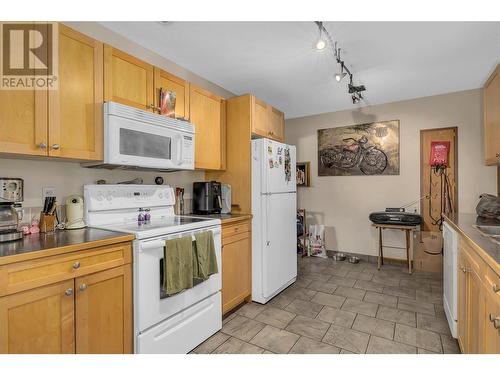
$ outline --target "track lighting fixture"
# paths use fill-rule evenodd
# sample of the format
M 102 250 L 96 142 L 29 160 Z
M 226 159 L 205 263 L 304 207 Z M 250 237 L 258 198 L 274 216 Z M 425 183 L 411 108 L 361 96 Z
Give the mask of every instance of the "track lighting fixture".
M 354 105 L 363 99 L 361 92 L 366 90 L 366 87 L 363 85 L 355 86 L 353 83 L 353 75 L 349 69 L 345 66 L 345 62 L 341 58 L 341 49 L 337 47 L 337 42 L 333 40 L 327 29 L 324 27 L 323 22 L 315 21 L 316 26 L 318 27 L 319 33 L 319 38 L 315 44 L 315 48 L 320 51 L 324 50 L 328 45 L 332 48 L 333 55 L 336 61 L 340 66 L 340 72 L 337 72 L 334 77 L 337 82 L 340 82 L 347 75 L 349 75 L 350 81 L 349 79 L 348 90 L 349 94 L 352 94 L 351 98 Z

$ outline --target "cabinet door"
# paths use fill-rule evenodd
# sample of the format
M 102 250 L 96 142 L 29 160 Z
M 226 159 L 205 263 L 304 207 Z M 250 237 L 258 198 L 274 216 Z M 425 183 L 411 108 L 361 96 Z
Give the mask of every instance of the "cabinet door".
M 500 164 L 500 63 L 494 72 L 487 82 L 484 88 L 484 134 L 485 160 L 487 165 Z
M 284 113 L 278 110 L 273 107 L 270 107 L 270 126 L 271 138 L 284 143 L 285 138 L 284 131 Z
M 223 313 L 225 313 L 238 305 L 246 299 L 251 293 L 251 242 L 250 233 L 248 232 L 231 237 L 231 240 L 224 244 L 222 248 L 222 307 Z
M 489 354 L 500 354 L 500 290 L 498 289 L 500 285 L 500 277 L 492 270 L 488 268 L 485 280 L 485 307 L 484 330 L 484 353 Z
M 252 133 L 260 136 L 267 137 L 271 136 L 269 110 L 268 105 L 264 102 L 252 96 Z
M 190 86 L 190 122 L 194 124 L 195 128 L 195 168 L 202 169 L 220 170 L 225 168 L 225 104 L 224 99 L 192 84 Z
M 460 348 L 463 353 L 467 353 L 467 299 L 468 295 L 467 290 L 467 275 L 465 271 L 466 262 L 464 252 L 462 249 L 459 249 L 458 265 L 457 276 L 458 274 L 457 283 L 457 305 L 457 337 Z
M 102 111 L 103 99 L 103 44 L 60 24 L 59 23 L 59 90 L 49 91 L 49 155 L 53 156 L 85 160 L 101 160 L 103 156 L 103 115 Z
M 0 152 L 3 153 L 29 155 L 47 155 L 47 150 L 46 145 L 48 141 L 47 126 L 47 89 L 42 90 L 0 90 Z M 34 61 L 35 55 L 31 53 L 31 57 Z
M 152 110 L 154 93 L 153 84 L 153 66 L 108 45 L 104 45 L 104 101 L 112 101 L 145 110 Z
M 175 118 L 183 118 L 189 121 L 189 83 L 184 80 L 158 68 L 154 68 L 154 82 L 155 88 L 154 93 L 155 97 L 154 102 L 155 106 L 160 106 L 159 100 L 160 100 L 159 96 L 160 88 L 175 92 L 176 96 L 175 113 Z
M 479 276 L 471 269 L 470 264 L 466 267 L 468 288 L 467 305 L 467 353 L 474 354 L 478 354 L 483 353 L 484 319 L 484 301 L 483 285 Z
M 75 352 L 74 329 L 74 279 L 0 298 L 0 353 L 39 354 L 66 354 Z
M 132 312 L 131 269 L 129 264 L 119 267 L 80 277 L 75 279 L 76 299 L 76 351 L 79 355 L 83 353 L 102 354 L 132 353 Z

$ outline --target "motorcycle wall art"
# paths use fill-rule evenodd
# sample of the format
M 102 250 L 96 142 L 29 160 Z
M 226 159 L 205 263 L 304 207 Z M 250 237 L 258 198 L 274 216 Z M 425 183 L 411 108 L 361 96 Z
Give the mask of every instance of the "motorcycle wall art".
M 371 123 L 318 130 L 318 176 L 325 176 L 381 175 L 399 175 L 400 164 L 399 129 L 399 120 Z

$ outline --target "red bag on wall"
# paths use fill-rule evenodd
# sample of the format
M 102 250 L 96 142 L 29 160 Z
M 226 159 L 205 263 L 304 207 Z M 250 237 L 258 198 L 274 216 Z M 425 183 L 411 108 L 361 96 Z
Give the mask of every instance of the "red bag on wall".
M 448 167 L 448 158 L 450 146 L 450 141 L 432 141 L 431 144 L 430 162 L 430 166 L 434 167 L 435 166 L 441 166 Z

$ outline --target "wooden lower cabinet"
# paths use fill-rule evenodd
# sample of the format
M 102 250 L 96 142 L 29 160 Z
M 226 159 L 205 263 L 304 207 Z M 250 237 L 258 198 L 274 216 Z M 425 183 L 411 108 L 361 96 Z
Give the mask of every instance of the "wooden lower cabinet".
M 250 225 L 249 227 L 250 220 L 236 224 L 223 226 L 222 233 L 222 310 L 223 314 L 231 310 L 240 304 L 245 301 L 251 301 L 251 255 L 252 251 Z
M 132 353 L 132 303 L 131 248 L 130 243 L 124 243 L 90 250 L 99 253 L 103 251 L 114 256 L 113 261 L 101 254 L 99 258 L 82 257 L 68 264 L 67 259 L 80 253 L 88 254 L 89 250 L 79 251 L 73 253 L 48 257 L 46 265 L 54 271 L 54 277 L 67 280 L 59 281 L 49 277 L 38 278 L 38 287 L 16 292 L 3 291 L 5 295 L 0 298 L 0 353 L 51 354 L 75 353 L 80 354 L 105 354 Z M 36 266 L 38 261 L 26 261 L 0 267 L 0 280 L 8 277 L 15 278 L 18 274 L 9 271 L 21 269 L 26 263 L 26 273 L 30 269 L 38 275 L 40 270 Z M 120 260 L 116 258 L 113 247 L 122 252 L 121 265 L 116 265 Z M 94 265 L 88 268 L 90 273 L 81 272 L 90 258 Z M 66 272 L 60 272 L 65 266 L 69 272 L 75 271 L 76 275 L 72 277 Z M 29 279 L 29 273 L 22 274 Z M 105 263 L 110 265 L 105 270 Z
M 131 265 L 126 265 L 75 279 L 76 301 L 75 305 L 76 319 L 76 352 L 80 354 L 95 353 L 118 354 L 132 352 L 132 330 L 131 317 L 132 313 L 131 288 Z
M 494 274 L 493 270 L 479 259 L 477 253 L 468 244 L 461 240 L 459 249 L 458 268 L 458 340 L 461 351 L 468 354 L 476 354 L 491 353 L 500 354 L 500 293 L 495 291 L 495 282 L 489 282 L 488 275 L 494 275 L 498 280 L 498 275 Z
M 9 354 L 34 354 L 75 353 L 74 324 L 74 279 L 15 294 L 0 298 L 0 353 Z

